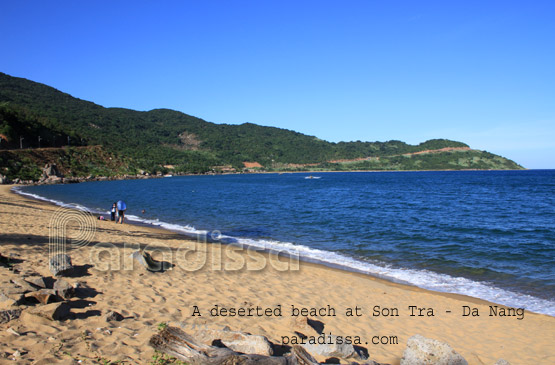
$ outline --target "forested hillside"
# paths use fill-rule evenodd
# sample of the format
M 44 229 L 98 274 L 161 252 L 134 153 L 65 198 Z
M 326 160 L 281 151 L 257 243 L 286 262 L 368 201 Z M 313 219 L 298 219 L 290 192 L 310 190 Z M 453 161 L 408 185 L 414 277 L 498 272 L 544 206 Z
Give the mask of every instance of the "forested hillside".
M 376 142 L 348 142 L 332 143 L 293 131 L 247 123 L 239 125 L 215 124 L 174 110 L 160 109 L 143 112 L 120 108 L 105 108 L 88 101 L 80 100 L 46 85 L 0 73 L 0 150 L 35 149 L 40 147 L 89 146 L 100 146 L 117 159 L 126 160 L 127 172 L 132 174 L 141 169 L 151 172 L 172 170 L 176 172 L 201 173 L 212 171 L 215 166 L 227 166 L 241 172 L 245 161 L 256 161 L 266 170 L 293 170 L 319 168 L 335 170 L 370 169 L 405 169 L 522 168 L 513 162 L 498 156 L 468 149 L 466 144 L 442 139 L 431 140 L 417 145 L 409 145 L 400 141 Z M 416 152 L 445 149 L 450 151 L 435 153 L 432 158 Z M 3 161 L 4 174 L 10 170 L 12 177 L 18 174 Z M 114 174 L 122 172 L 121 165 Z

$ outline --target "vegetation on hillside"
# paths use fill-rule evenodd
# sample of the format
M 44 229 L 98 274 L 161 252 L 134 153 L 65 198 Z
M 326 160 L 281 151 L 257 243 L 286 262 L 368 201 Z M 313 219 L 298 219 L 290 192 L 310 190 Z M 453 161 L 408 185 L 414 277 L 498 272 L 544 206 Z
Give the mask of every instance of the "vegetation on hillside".
M 90 147 L 75 147 L 53 148 L 30 149 L 18 150 L 0 150 L 0 165 L 4 171 L 0 172 L 10 180 L 14 180 L 18 178 L 22 180 L 39 180 L 42 175 L 42 168 L 45 164 L 45 161 L 51 164 L 56 164 L 59 171 L 66 177 L 107 177 L 128 175 L 137 173 L 138 169 L 134 164 L 133 160 L 127 157 L 117 156 L 112 153 L 106 151 L 100 146 L 92 146 Z
M 368 169 L 400 169 L 521 168 L 517 164 L 501 157 L 479 151 L 457 152 L 403 156 L 420 151 L 467 147 L 464 143 L 441 139 L 432 140 L 416 145 L 410 145 L 400 141 L 376 142 L 348 142 L 332 143 L 293 131 L 247 123 L 239 125 L 214 124 L 174 110 L 160 109 L 143 112 L 120 108 L 105 108 L 90 102 L 78 99 L 45 85 L 0 73 L 0 150 L 12 150 L 12 162 L 2 158 L 1 168 L 11 176 L 22 174 L 29 177 L 33 174 L 24 170 L 41 158 L 28 160 L 24 153 L 16 157 L 18 147 L 26 148 L 76 146 L 102 146 L 102 154 L 95 156 L 95 166 L 101 165 L 100 159 L 105 153 L 125 164 L 126 168 L 122 170 L 122 165 L 109 173 L 116 174 L 124 170 L 129 173 L 141 169 L 151 172 L 168 170 L 168 164 L 174 172 L 203 173 L 210 171 L 214 166 L 231 166 L 240 171 L 245 161 L 257 161 L 267 170 L 294 169 L 288 164 L 317 164 L 306 168 L 341 170 Z M 67 150 L 70 155 L 88 165 L 82 157 L 83 150 Z M 72 170 L 89 175 L 94 169 L 85 166 L 81 169 L 74 166 Z M 328 161 L 368 158 L 376 158 L 362 161 L 333 163 Z
M 438 153 L 414 154 L 407 154 L 391 156 L 373 157 L 360 161 L 352 161 L 334 163 L 328 162 L 309 167 L 309 170 L 316 171 L 354 171 L 377 170 L 404 170 L 408 171 L 425 170 L 463 170 L 474 169 L 478 170 L 499 169 L 520 169 L 521 167 L 512 161 L 496 155 L 487 152 L 471 150 L 466 150 L 459 151 L 455 150 Z M 291 170 L 302 170 L 298 168 Z

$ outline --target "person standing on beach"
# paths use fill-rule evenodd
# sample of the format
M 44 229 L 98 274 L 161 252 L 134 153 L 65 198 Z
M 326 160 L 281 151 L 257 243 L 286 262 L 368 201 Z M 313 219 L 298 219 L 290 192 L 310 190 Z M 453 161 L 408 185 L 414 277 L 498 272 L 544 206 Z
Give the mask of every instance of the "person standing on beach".
M 111 221 L 115 221 L 116 219 L 115 220 L 117 209 L 117 203 L 114 202 L 111 209 Z
M 118 217 L 118 221 L 115 223 L 119 223 L 123 224 L 125 215 L 126 205 L 122 200 L 119 200 L 116 205 L 117 205 Z

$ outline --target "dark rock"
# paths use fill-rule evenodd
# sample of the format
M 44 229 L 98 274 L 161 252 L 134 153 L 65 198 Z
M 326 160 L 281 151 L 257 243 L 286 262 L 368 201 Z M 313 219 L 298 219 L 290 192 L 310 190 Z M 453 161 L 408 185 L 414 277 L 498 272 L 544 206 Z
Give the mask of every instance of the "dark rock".
M 154 260 L 148 252 L 138 250 L 131 253 L 130 257 L 139 263 L 143 267 L 149 271 L 154 272 L 163 272 L 174 267 L 171 263 L 164 261 L 160 261 Z
M 6 310 L 0 311 L 0 324 L 9 322 L 10 321 L 14 319 L 16 319 L 20 317 L 22 310 L 20 309 L 14 309 L 12 310 Z
M 69 299 L 75 295 L 75 287 L 71 285 L 66 281 L 62 279 L 57 279 L 53 286 L 53 289 L 58 296 L 64 299 Z
M 60 302 L 58 303 L 53 303 L 40 306 L 33 307 L 26 310 L 27 313 L 44 318 L 51 320 L 63 320 L 69 317 L 70 311 L 70 306 L 65 302 Z
M 105 319 L 107 322 L 114 321 L 120 321 L 124 319 L 124 317 L 119 313 L 114 311 L 110 311 L 106 314 Z
M 49 268 L 53 276 L 66 276 L 70 275 L 73 271 L 73 267 L 71 261 L 71 257 L 66 254 L 58 254 L 54 256 L 49 260 Z

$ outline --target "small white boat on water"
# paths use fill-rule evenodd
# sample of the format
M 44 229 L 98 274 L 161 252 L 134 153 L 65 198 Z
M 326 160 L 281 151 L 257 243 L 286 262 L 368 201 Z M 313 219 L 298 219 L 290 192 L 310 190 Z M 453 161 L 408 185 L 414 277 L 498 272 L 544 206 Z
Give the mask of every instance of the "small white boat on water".
M 319 179 L 322 177 L 316 176 L 308 175 L 310 176 L 306 176 L 305 179 Z

